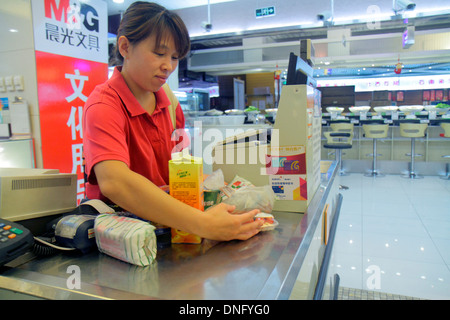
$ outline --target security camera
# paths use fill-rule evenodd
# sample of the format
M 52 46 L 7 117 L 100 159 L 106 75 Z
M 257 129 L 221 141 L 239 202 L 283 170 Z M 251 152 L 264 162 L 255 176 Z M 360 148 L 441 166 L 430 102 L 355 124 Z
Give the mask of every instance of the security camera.
M 395 13 L 403 11 L 411 11 L 415 9 L 416 5 L 416 4 L 411 1 L 407 0 L 393 0 L 393 9 Z
M 324 11 L 324 12 L 317 14 L 317 20 L 322 21 L 327 21 L 331 19 L 332 18 L 331 13 L 330 11 Z
M 207 32 L 209 32 L 212 28 L 212 24 L 206 21 L 204 21 L 201 23 L 201 27 Z

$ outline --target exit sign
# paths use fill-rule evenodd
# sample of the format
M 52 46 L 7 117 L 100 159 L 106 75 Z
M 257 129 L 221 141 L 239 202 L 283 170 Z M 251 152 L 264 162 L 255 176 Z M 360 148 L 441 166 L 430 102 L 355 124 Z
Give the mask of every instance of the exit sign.
M 268 7 L 256 9 L 256 18 L 258 18 L 270 16 L 274 16 L 275 14 L 275 7 L 273 6 L 269 6 L 271 7 Z

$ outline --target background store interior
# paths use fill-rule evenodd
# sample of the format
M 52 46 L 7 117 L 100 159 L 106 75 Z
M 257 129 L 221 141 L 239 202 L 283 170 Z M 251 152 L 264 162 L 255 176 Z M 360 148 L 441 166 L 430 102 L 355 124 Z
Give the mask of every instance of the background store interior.
M 180 63 L 178 74 L 179 91 L 199 92 L 199 110 L 217 109 L 222 110 L 244 108 L 235 104 L 233 78 L 244 81 L 246 98 L 244 107 L 255 106 L 263 111 L 277 106 L 277 93 L 273 74 L 280 71 L 282 80 L 285 75 L 290 51 L 299 54 L 299 39 L 311 39 L 315 49 L 314 76 L 319 85 L 327 86 L 326 80 L 392 78 L 450 74 L 450 2 L 443 0 L 419 1 L 370 1 L 320 0 L 312 2 L 300 1 L 212 1 L 157 1 L 163 5 L 177 12 L 184 20 L 191 35 L 192 43 L 190 55 Z M 348 113 L 348 106 L 413 105 L 432 104 L 439 100 L 449 101 L 449 84 L 445 83 L 442 90 L 420 90 L 415 88 L 396 90 L 394 86 L 364 90 L 350 87 L 339 90 L 327 90 L 322 100 L 323 112 L 326 106 L 343 106 Z M 122 5 L 108 0 L 110 43 L 111 48 L 122 11 L 133 1 L 126 0 Z M 274 13 L 257 18 L 258 9 L 272 9 Z M 410 31 L 409 43 L 403 44 L 404 30 Z M 203 98 L 205 92 L 209 94 L 209 99 Z M 387 92 L 377 94 L 378 90 Z

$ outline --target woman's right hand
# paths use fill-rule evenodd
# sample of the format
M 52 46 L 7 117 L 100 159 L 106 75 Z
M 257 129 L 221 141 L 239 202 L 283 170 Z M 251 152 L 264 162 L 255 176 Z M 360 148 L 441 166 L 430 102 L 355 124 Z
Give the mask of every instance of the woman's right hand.
M 205 215 L 201 222 L 200 231 L 202 231 L 198 234 L 207 239 L 225 241 L 237 239 L 240 240 L 246 240 L 259 233 L 263 224 L 263 221 L 255 221 L 253 217 L 261 211 L 257 209 L 241 214 L 232 214 L 236 207 L 225 203 L 220 203 L 220 204 L 213 206 L 203 213 Z

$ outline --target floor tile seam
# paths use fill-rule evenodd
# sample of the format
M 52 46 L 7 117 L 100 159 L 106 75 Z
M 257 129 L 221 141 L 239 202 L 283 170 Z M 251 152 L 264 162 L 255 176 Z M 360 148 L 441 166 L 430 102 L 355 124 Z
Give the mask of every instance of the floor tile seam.
M 378 217 L 382 218 L 386 218 L 403 219 L 411 221 L 417 221 L 417 223 L 421 223 L 421 221 L 418 221 L 415 216 L 415 212 L 414 214 L 406 214 L 398 215 L 387 212 L 384 212 L 379 214 L 369 213 L 363 213 L 363 217 L 367 219 L 378 218 Z
M 435 239 L 443 239 L 438 237 L 433 237 L 430 235 L 431 240 L 435 248 L 435 249 L 441 258 L 443 262 L 447 267 L 450 271 L 450 268 L 449 264 L 446 263 L 446 260 L 443 254 L 439 248 L 439 247 L 436 242 Z M 450 240 L 450 239 L 444 239 L 446 240 Z
M 392 271 L 399 263 L 404 263 L 409 264 L 415 261 L 408 261 L 391 258 L 388 260 L 393 260 L 397 265 L 391 264 L 388 266 L 382 264 L 378 264 L 374 261 L 367 262 L 367 264 L 361 266 L 364 272 L 367 268 L 368 264 L 379 267 L 382 274 L 383 281 L 392 281 L 391 277 L 396 276 L 398 271 Z M 433 276 L 439 277 L 442 276 L 446 277 L 447 282 L 449 278 L 444 274 L 440 273 L 437 275 L 433 274 L 432 276 L 427 275 L 426 279 L 418 278 L 419 276 L 416 271 L 410 271 L 410 268 L 402 269 L 398 269 L 403 271 L 401 273 L 401 278 L 394 279 L 400 282 L 405 281 L 409 282 L 414 281 L 425 281 L 432 285 L 436 283 L 440 279 L 431 277 Z M 422 264 L 431 265 L 432 268 L 440 267 L 444 268 L 449 266 L 442 265 L 441 263 L 429 263 L 427 262 Z M 364 283 L 364 276 L 361 282 Z M 366 278 L 370 277 L 369 273 Z M 392 272 L 388 272 L 390 268 Z M 392 282 L 389 283 L 392 285 Z
M 424 218 L 422 217 L 421 216 L 415 206 L 414 207 L 414 211 L 415 211 L 418 218 L 429 237 L 431 241 L 433 244 L 435 250 L 439 255 L 442 261 L 445 263 L 445 259 L 441 251 L 437 245 L 435 240 L 434 239 L 434 238 L 430 232 L 429 227 L 426 226 L 424 222 Z
M 411 199 L 409 195 L 407 196 L 410 198 L 410 203 L 412 206 L 413 211 L 415 214 L 418 220 L 421 222 L 422 226 L 423 226 L 430 237 L 431 239 L 431 236 L 423 223 L 423 221 L 420 214 L 419 213 L 418 209 L 416 208 L 416 204 L 415 206 L 412 200 L 411 202 L 411 200 L 415 198 L 413 198 Z
M 352 203 L 359 204 L 354 206 L 359 208 L 358 213 L 355 213 L 354 216 L 359 217 L 359 223 L 362 226 L 353 232 L 357 235 L 361 242 L 361 247 L 354 251 L 359 253 L 353 255 L 359 255 L 358 259 L 363 267 L 362 255 L 363 251 L 362 247 L 363 241 L 363 232 L 362 227 L 363 211 L 364 207 L 363 198 L 362 180 L 363 176 L 361 174 L 357 180 L 353 185 L 348 184 L 349 190 L 356 188 L 361 191 L 358 196 L 358 199 L 352 198 Z M 362 267 L 359 273 L 359 283 L 363 284 L 364 271 Z M 343 179 L 344 183 L 345 185 L 345 179 Z M 344 202 L 345 200 L 345 193 L 344 196 Z
M 368 227 L 367 223 L 368 224 L 372 222 L 368 219 L 372 219 L 373 216 L 382 218 L 380 220 L 384 219 L 385 218 L 389 218 L 389 216 L 380 216 L 372 215 L 366 214 L 368 215 L 362 214 L 361 224 L 363 236 L 365 232 L 376 233 L 370 230 L 366 230 Z M 424 230 L 425 233 L 426 231 L 427 236 L 431 238 L 431 237 L 423 222 L 420 218 L 416 211 L 414 220 L 418 225 L 416 226 L 421 226 Z M 406 220 L 411 221 L 411 218 L 405 217 L 392 217 L 393 220 Z M 387 233 L 388 234 L 392 234 L 392 232 L 383 232 L 382 228 L 381 231 L 376 231 L 383 234 Z M 411 232 L 411 236 L 415 236 L 418 234 L 415 232 Z M 397 230 L 394 231 L 397 232 Z M 408 234 L 403 234 L 406 235 Z
M 363 256 L 372 258 L 376 258 L 394 260 L 399 262 L 401 261 L 406 263 L 410 262 L 421 263 L 427 263 L 439 265 L 446 265 L 445 261 L 439 254 L 439 258 L 441 258 L 437 261 L 430 261 L 429 257 L 421 258 L 416 258 L 409 256 L 411 255 L 403 256 L 402 258 L 398 258 L 398 255 L 392 254 L 390 255 L 373 252 L 369 253 L 370 252 L 365 252 L 363 247 Z
M 367 205 L 381 205 L 379 204 L 388 205 L 386 204 L 393 205 L 397 205 L 406 203 L 408 205 L 414 206 L 414 204 L 406 195 L 402 198 L 397 197 L 393 195 L 386 196 L 374 195 L 370 194 L 372 195 L 363 195 L 362 198 L 362 202 L 366 204 Z
M 363 237 L 368 234 L 370 235 L 391 236 L 396 236 L 398 240 L 398 238 L 402 238 L 407 237 L 412 238 L 416 238 L 419 240 L 433 241 L 429 234 L 425 234 L 419 235 L 416 233 L 411 233 L 411 234 L 404 232 L 406 233 L 400 233 L 394 230 L 390 232 L 391 231 L 378 231 L 364 230 L 364 225 L 362 229 L 363 235 Z M 435 245 L 434 242 L 433 245 Z
M 431 238 L 433 238 L 433 239 L 446 241 L 450 241 L 450 238 L 437 236 L 435 236 Z
M 427 236 L 431 238 L 431 236 L 428 231 L 424 225 L 421 221 L 408 221 L 407 222 L 408 218 L 397 218 L 385 217 L 381 219 L 374 221 L 373 216 L 367 216 L 362 218 L 362 222 L 363 232 L 367 232 L 389 234 L 393 233 L 396 234 L 415 236 L 421 237 L 425 237 Z M 386 224 L 380 228 L 376 230 L 372 228 L 377 224 Z M 393 227 L 393 225 L 397 225 L 397 227 Z
M 446 237 L 441 236 L 437 235 L 437 237 L 435 234 L 436 230 L 432 230 L 432 228 L 424 225 L 424 227 L 432 240 L 435 239 L 450 240 L 450 235 L 449 235 Z
M 441 267 L 448 269 L 449 265 L 444 262 L 431 262 L 427 260 L 425 261 L 414 261 L 407 259 L 403 259 L 392 257 L 381 257 L 370 255 L 370 256 L 366 254 L 364 256 L 363 254 L 362 268 L 364 268 L 365 264 L 374 264 L 374 261 L 370 260 L 371 261 L 365 261 L 365 259 L 376 259 L 376 258 L 380 259 L 389 260 L 389 264 L 392 266 L 396 266 L 400 264 L 401 263 L 405 263 L 405 267 L 412 262 L 418 264 L 425 265 L 429 265 L 429 266 L 434 268 Z
M 405 246 L 411 247 L 411 245 L 408 238 L 413 238 L 413 242 L 414 240 L 416 245 L 417 242 L 424 245 L 432 245 L 433 249 L 439 252 L 437 248 L 436 244 L 431 237 L 427 236 L 422 236 L 403 234 L 394 233 L 378 232 L 368 231 L 363 233 L 361 241 L 364 249 L 364 240 L 369 241 L 373 237 L 377 237 L 377 239 L 382 236 L 392 236 L 396 238 L 391 239 L 394 241 L 392 245 Z M 400 244 L 399 241 L 403 241 Z
M 441 218 L 441 216 L 436 217 L 424 216 L 421 217 L 422 222 L 425 221 L 439 222 L 444 223 L 449 223 L 450 221 L 450 213 L 449 216 L 446 220 L 446 218 Z

